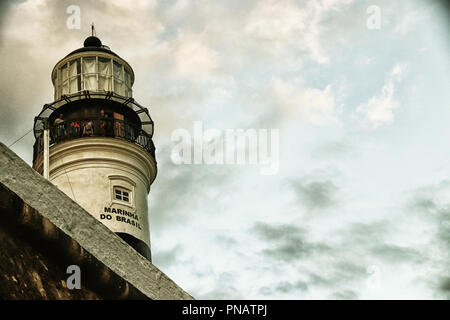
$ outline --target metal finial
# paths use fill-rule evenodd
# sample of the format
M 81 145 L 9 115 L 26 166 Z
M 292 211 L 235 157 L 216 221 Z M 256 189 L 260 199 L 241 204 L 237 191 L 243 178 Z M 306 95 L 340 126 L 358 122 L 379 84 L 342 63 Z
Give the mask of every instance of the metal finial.
M 93 21 L 91 25 L 92 36 L 93 36 L 97 35 L 95 33 L 95 29 Z

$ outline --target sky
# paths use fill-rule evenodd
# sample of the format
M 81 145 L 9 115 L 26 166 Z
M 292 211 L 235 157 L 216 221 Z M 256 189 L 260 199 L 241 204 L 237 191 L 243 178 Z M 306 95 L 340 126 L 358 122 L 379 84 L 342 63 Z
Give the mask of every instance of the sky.
M 303 1 L 275 0 L 222 1 L 200 0 L 135 1 L 115 0 L 24 0 L 0 2 L 0 90 L 2 115 L 0 119 L 0 141 L 8 146 L 32 128 L 34 118 L 45 104 L 54 100 L 50 72 L 62 57 L 81 46 L 94 21 L 98 37 L 132 66 L 135 72 L 134 99 L 148 108 L 155 123 L 154 141 L 157 149 L 158 174 L 148 198 L 153 263 L 196 299 L 450 299 L 450 149 L 448 141 L 450 134 L 450 36 L 449 7 L 444 1 L 330 0 Z M 187 131 L 193 135 L 196 122 L 220 135 L 229 130 L 253 130 L 278 133 L 273 155 L 278 161 L 277 171 L 262 175 L 261 164 L 177 164 L 173 157 L 175 147 L 174 132 Z M 34 137 L 30 133 L 10 148 L 31 165 Z M 73 13 L 67 8 L 74 5 L 80 7 L 79 28 L 68 22 Z

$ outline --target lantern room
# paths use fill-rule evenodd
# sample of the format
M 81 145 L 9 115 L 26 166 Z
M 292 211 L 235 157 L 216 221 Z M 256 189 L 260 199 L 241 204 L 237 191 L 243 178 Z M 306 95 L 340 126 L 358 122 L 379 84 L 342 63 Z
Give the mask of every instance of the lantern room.
M 128 98 L 132 97 L 132 87 L 134 80 L 134 72 L 128 63 L 113 52 L 106 46 L 101 43 L 100 39 L 94 36 L 90 36 L 84 42 L 84 46 L 72 52 L 56 64 L 52 72 L 52 80 L 55 90 L 55 101 L 64 96 L 69 96 L 86 90 L 99 93 L 112 92 L 123 97 Z

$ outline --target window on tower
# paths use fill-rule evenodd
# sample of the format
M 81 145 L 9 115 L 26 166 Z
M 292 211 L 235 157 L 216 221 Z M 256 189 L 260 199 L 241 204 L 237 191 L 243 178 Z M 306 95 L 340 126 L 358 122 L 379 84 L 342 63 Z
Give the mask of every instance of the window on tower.
M 111 203 L 114 203 L 130 207 L 131 208 L 135 208 L 136 202 L 135 196 L 136 184 L 133 180 L 126 176 L 118 175 L 108 175 L 110 182 L 111 190 L 110 188 L 111 194 Z
M 120 187 L 114 187 L 114 198 L 117 200 L 122 201 L 127 203 L 131 203 L 131 194 L 130 190 Z

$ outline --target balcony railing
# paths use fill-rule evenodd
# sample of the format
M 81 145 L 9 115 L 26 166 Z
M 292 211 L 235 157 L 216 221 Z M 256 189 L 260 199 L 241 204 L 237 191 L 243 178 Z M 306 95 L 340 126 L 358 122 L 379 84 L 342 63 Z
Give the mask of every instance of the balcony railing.
M 70 120 L 57 123 L 50 127 L 50 146 L 66 141 L 87 137 L 109 137 L 123 139 L 136 144 L 151 154 L 155 158 L 155 147 L 150 135 L 136 125 L 122 120 L 106 118 L 87 118 L 89 119 L 74 120 Z M 43 151 L 43 136 L 42 134 L 37 137 L 34 147 L 33 162 Z

